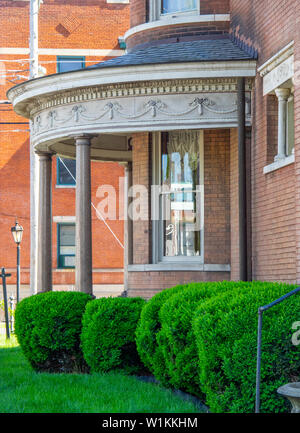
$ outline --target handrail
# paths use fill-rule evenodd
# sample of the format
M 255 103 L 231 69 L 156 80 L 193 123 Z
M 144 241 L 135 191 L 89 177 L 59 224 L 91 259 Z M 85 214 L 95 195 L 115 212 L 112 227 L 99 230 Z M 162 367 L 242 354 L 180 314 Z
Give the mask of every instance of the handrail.
M 256 383 L 256 394 L 255 413 L 260 413 L 260 395 L 261 373 L 261 353 L 262 335 L 263 313 L 266 311 L 290 297 L 300 292 L 300 286 L 294 290 L 288 293 L 280 298 L 265 306 L 259 307 L 258 312 L 258 329 L 257 352 L 257 360 Z

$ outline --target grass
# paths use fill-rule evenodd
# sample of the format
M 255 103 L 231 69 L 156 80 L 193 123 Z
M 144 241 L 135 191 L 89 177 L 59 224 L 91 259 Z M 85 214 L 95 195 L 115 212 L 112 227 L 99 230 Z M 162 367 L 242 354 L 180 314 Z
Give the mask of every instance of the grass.
M 10 341 L 5 340 L 5 336 L 0 335 L 0 413 L 195 413 L 199 411 L 192 402 L 185 401 L 168 390 L 155 384 L 142 382 L 135 378 L 120 373 L 98 374 L 89 375 L 85 374 L 51 374 L 34 372 L 25 358 L 13 335 Z

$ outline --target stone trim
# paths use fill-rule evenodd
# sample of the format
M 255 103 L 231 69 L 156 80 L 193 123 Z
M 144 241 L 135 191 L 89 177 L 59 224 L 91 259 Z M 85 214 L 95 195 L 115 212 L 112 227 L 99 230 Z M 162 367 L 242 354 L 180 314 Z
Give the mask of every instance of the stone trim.
M 128 272 L 172 272 L 192 271 L 207 272 L 230 272 L 231 268 L 230 264 L 205 264 L 183 263 L 184 264 L 176 263 L 160 263 L 156 264 L 150 264 L 128 265 Z
M 295 161 L 295 155 L 293 154 L 291 155 L 286 157 L 282 159 L 278 160 L 273 163 L 266 166 L 265 166 L 263 170 L 264 174 L 268 174 L 286 166 L 293 164 Z
M 196 62 L 184 63 L 156 64 L 154 69 L 152 65 L 129 66 L 99 69 L 95 68 L 47 76 L 29 81 L 15 86 L 7 92 L 8 99 L 13 103 L 14 109 L 18 114 L 24 117 L 30 117 L 31 112 L 53 100 L 53 104 L 66 104 L 73 102 L 98 99 L 117 96 L 130 96 L 171 92 L 179 93 L 189 91 L 186 85 L 191 87 L 199 85 L 199 89 L 190 91 L 218 91 L 220 84 L 225 87 L 219 91 L 231 91 L 230 84 L 235 85 L 232 91 L 236 91 L 237 77 L 248 77 L 247 84 L 251 88 L 251 78 L 256 76 L 256 61 L 244 61 Z M 174 90 L 169 89 L 169 85 L 175 86 Z
M 291 41 L 290 43 L 277 53 L 258 68 L 258 72 L 260 73 L 261 77 L 263 77 L 274 69 L 292 55 L 294 54 L 294 41 Z
M 175 80 L 164 80 L 160 81 L 122 84 L 114 86 L 112 85 L 104 86 L 88 87 L 74 90 L 66 91 L 61 94 L 50 96 L 37 101 L 31 108 L 31 115 L 34 115 L 43 110 L 54 107 L 67 105 L 72 103 L 93 101 L 116 97 L 119 98 L 153 95 L 169 95 L 181 93 L 189 94 L 196 93 L 220 93 L 237 92 L 237 79 L 233 78 L 225 78 L 223 79 Z M 246 92 L 251 92 L 252 88 L 252 79 L 246 80 Z

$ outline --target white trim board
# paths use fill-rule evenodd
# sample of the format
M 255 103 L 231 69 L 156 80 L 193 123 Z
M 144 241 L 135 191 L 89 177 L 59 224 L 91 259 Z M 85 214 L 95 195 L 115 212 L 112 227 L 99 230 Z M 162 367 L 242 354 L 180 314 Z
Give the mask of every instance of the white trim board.
M 57 55 L 74 56 L 76 55 L 96 57 L 101 56 L 99 57 L 108 56 L 115 57 L 123 55 L 125 52 L 124 50 L 102 49 L 68 49 L 46 48 L 40 48 L 38 51 L 40 55 Z M 15 47 L 0 47 L 0 55 L 6 54 L 9 55 L 29 55 L 29 48 Z

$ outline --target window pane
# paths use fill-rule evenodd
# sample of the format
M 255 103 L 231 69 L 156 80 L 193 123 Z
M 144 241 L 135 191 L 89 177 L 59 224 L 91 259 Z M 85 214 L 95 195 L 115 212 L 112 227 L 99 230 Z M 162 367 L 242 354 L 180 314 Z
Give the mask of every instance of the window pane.
M 181 12 L 195 10 L 197 9 L 197 0 L 162 0 L 162 4 L 161 9 L 162 14 L 172 13 L 177 12 Z
M 75 246 L 75 225 L 60 225 L 60 246 Z
M 83 57 L 71 57 L 65 56 L 67 57 L 58 57 L 57 60 L 57 70 L 59 73 L 63 72 L 67 72 L 75 70 L 83 69 L 85 66 L 85 58 Z
M 58 158 L 57 171 L 57 181 L 59 185 L 75 185 L 76 181 L 75 183 L 74 177 L 76 180 L 76 160 L 62 158 L 61 157 L 62 161 Z
M 201 194 L 199 190 L 200 178 L 200 149 L 198 132 L 190 131 L 185 131 L 181 132 L 162 133 L 162 177 L 161 181 L 162 185 L 161 206 L 161 215 L 163 222 L 163 240 L 164 244 L 163 253 L 165 257 L 188 256 L 201 256 Z
M 58 267 L 62 268 L 75 267 L 75 224 L 58 224 L 59 235 L 58 244 Z

